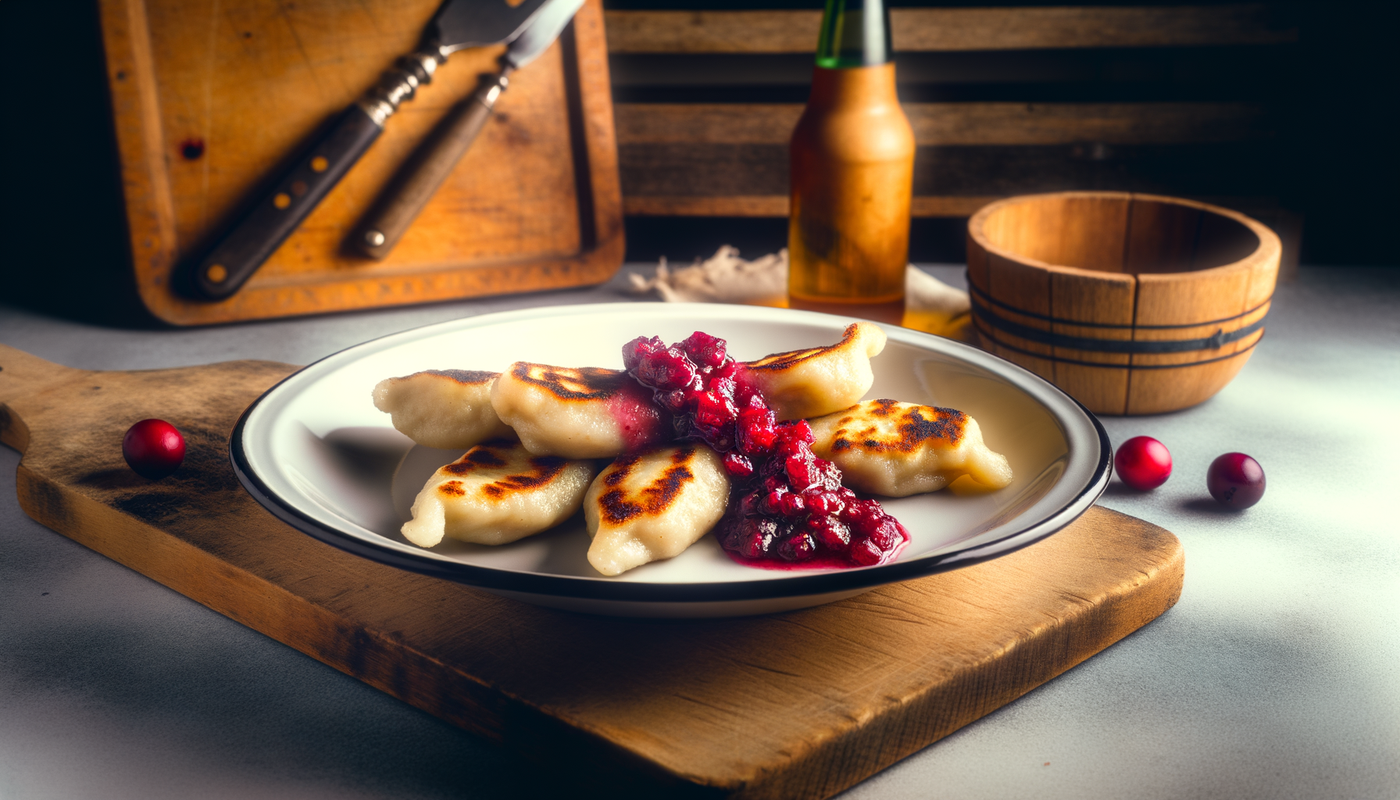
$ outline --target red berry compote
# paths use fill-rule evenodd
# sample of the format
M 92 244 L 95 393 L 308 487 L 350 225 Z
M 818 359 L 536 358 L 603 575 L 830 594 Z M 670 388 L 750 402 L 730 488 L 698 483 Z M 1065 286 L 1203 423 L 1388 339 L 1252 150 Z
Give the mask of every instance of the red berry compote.
M 843 485 L 838 466 L 813 454 L 813 432 L 805 420 L 779 423 L 761 392 L 745 379 L 743 366 L 727 355 L 726 341 L 698 331 L 683 341 L 669 346 L 658 337 L 637 337 L 622 348 L 627 374 L 652 391 L 655 403 L 672 416 L 675 439 L 703 441 L 721 454 L 733 486 L 728 511 L 715 530 L 719 541 L 733 559 L 747 565 L 775 569 L 870 566 L 894 560 L 909 541 L 908 531 L 873 499 L 861 499 Z

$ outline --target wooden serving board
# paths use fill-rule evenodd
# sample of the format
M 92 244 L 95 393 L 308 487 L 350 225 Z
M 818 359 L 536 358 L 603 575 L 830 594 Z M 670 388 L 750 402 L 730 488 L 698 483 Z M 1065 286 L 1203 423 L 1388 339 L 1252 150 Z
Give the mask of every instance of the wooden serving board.
M 396 58 L 412 51 L 441 0 L 377 0 L 354 5 L 328 0 L 100 0 L 101 19 L 136 285 L 148 310 L 169 323 L 188 325 L 316 313 L 602 283 L 621 266 L 624 248 L 620 191 L 601 1 L 589 0 L 552 48 L 514 75 L 482 133 L 388 258 L 380 263 L 352 253 L 343 242 L 402 164 L 453 104 L 471 95 L 481 74 L 494 72 L 502 46 L 459 51 L 387 123 L 379 140 L 239 292 L 220 303 L 187 299 L 171 289 L 173 271 L 202 252 L 288 159 L 309 144 L 315 131 L 369 89 Z
M 256 360 L 140 372 L 93 372 L 64 368 L 0 344 L 0 440 L 24 453 L 18 472 L 19 503 L 34 519 L 240 622 L 454 724 L 546 762 L 553 774 L 577 776 L 577 790 L 605 788 L 607 794 L 764 798 L 823 798 L 839 792 L 1024 694 L 1129 634 L 1173 606 L 1181 591 L 1184 563 L 1181 545 L 1171 532 L 1098 506 L 1066 529 L 1029 548 L 980 565 L 883 588 L 828 606 L 764 617 L 685 622 L 598 618 L 538 608 L 350 556 L 287 527 L 258 505 L 238 484 L 227 456 L 227 439 L 241 410 L 295 367 Z M 147 482 L 126 468 L 119 450 L 125 428 L 146 417 L 164 418 L 184 432 L 189 450 L 181 470 L 160 482 Z

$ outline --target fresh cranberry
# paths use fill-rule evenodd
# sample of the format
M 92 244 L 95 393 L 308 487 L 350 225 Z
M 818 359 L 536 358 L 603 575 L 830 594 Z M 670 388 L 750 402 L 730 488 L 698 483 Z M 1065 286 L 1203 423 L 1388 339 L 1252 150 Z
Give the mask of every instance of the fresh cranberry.
M 130 468 L 138 474 L 150 480 L 158 480 L 175 472 L 182 463 L 186 449 L 184 438 L 173 425 L 161 419 L 145 419 L 133 425 L 125 434 L 122 444 L 123 455 Z
M 1207 473 L 1207 484 L 1209 492 L 1220 504 L 1236 509 L 1245 509 L 1257 504 L 1265 492 L 1266 480 L 1262 468 L 1256 460 L 1244 453 L 1232 452 L 1217 457 L 1211 464 Z
M 1120 446 L 1114 458 L 1114 467 L 1120 479 L 1128 486 L 1139 491 L 1149 491 L 1163 484 L 1172 472 L 1172 461 L 1170 453 L 1166 447 L 1156 439 L 1145 436 L 1138 436 L 1128 440 Z

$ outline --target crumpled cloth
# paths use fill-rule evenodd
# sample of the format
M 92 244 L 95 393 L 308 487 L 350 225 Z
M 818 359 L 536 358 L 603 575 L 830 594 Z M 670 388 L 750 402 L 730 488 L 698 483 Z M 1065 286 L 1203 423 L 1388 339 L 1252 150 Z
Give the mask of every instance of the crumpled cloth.
M 741 259 L 737 248 L 724 244 L 711 258 L 673 270 L 663 257 L 657 265 L 654 276 L 649 278 L 637 273 L 628 275 L 632 294 L 656 293 L 666 302 L 713 302 L 786 307 L 788 257 L 786 249 L 752 260 Z M 906 310 L 903 325 L 952 338 L 967 340 L 970 300 L 966 292 L 950 286 L 910 265 L 906 274 Z

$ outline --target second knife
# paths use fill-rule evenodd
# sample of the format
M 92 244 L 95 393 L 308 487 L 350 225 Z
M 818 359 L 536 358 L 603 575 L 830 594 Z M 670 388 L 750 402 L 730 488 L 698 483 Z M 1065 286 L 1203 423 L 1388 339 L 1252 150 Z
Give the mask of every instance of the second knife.
M 531 20 L 529 25 L 511 44 L 500 60 L 500 68 L 496 75 L 486 79 L 473 95 L 455 105 L 380 197 L 351 235 L 348 244 L 368 256 L 379 260 L 387 256 L 474 141 L 491 115 L 496 101 L 509 84 L 509 75 L 533 61 L 550 47 L 583 4 L 585 0 L 548 0 Z

